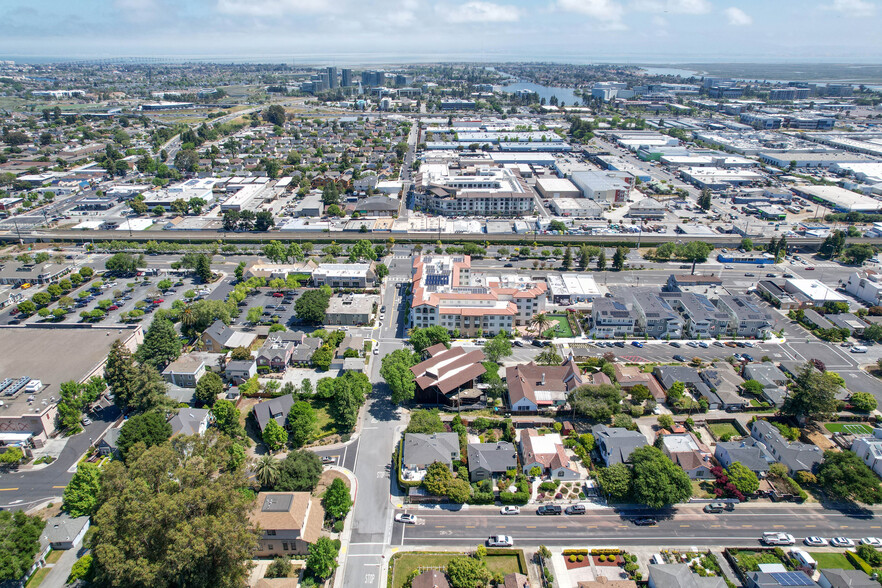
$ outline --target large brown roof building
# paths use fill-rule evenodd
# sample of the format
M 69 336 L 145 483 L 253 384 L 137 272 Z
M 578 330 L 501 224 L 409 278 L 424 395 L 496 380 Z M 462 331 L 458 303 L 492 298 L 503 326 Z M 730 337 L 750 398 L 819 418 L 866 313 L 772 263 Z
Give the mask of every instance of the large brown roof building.
M 324 513 L 319 501 L 313 501 L 309 492 L 262 492 L 258 494 L 255 510 L 251 513 L 250 521 L 262 530 L 256 556 L 268 556 L 302 554 L 307 553 L 308 546 L 317 540 L 321 531 Z
M 479 399 L 480 395 L 475 386 L 475 380 L 486 371 L 482 364 L 486 359 L 483 351 L 477 349 L 466 353 L 462 347 L 446 348 L 442 343 L 426 349 L 431 358 L 412 367 L 416 385 L 415 398 L 418 402 L 435 403 L 450 405 L 473 403 Z

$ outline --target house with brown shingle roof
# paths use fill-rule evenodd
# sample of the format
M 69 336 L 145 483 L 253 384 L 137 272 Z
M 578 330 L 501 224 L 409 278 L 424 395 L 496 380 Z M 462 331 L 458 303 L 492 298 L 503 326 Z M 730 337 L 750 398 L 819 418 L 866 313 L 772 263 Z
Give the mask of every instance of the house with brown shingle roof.
M 532 362 L 522 365 L 511 366 L 506 369 L 506 382 L 508 387 L 509 405 L 512 411 L 536 411 L 562 405 L 566 403 L 568 395 L 571 391 L 584 383 L 579 368 L 571 357 L 562 366 L 541 366 Z
M 580 475 L 578 471 L 570 462 L 569 458 L 566 454 L 560 435 L 556 433 L 541 435 L 534 429 L 526 429 L 521 433 L 520 446 L 524 473 L 535 467 L 539 467 L 544 473 L 548 473 L 553 479 L 570 480 L 579 479 Z
M 663 402 L 667 398 L 664 390 L 653 374 L 643 372 L 639 366 L 625 366 L 615 362 L 614 366 L 616 379 L 622 389 L 626 391 L 637 385 L 644 385 L 649 389 L 650 393 L 657 402 Z
M 260 492 L 257 498 L 256 505 L 250 516 L 251 523 L 257 526 L 261 529 L 256 556 L 260 557 L 286 555 L 306 554 L 309 545 L 315 542 L 320 535 L 324 512 L 319 500 L 312 500 L 310 492 Z
M 440 344 L 426 350 L 430 358 L 411 368 L 416 383 L 415 400 L 420 402 L 449 405 L 473 404 L 480 399 L 481 394 L 476 388 L 476 379 L 486 371 L 482 364 L 486 359 L 484 353 L 479 349 L 467 352 L 461 347 L 447 348 Z

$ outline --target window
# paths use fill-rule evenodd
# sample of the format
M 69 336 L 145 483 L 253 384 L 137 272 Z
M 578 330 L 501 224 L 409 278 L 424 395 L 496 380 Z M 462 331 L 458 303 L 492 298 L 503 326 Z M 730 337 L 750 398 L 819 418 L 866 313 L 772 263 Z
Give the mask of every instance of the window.
M 266 534 L 269 536 L 274 536 L 276 535 L 276 531 L 274 530 L 266 530 Z
M 282 543 L 282 547 L 283 551 L 288 551 L 288 543 Z

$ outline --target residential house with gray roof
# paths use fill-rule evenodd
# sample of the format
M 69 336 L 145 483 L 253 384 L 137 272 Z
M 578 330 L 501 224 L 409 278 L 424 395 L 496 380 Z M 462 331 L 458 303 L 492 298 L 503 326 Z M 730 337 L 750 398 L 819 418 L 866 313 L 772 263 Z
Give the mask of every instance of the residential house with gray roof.
M 630 455 L 636 449 L 648 444 L 644 435 L 638 431 L 632 431 L 619 427 L 609 427 L 605 425 L 599 424 L 592 427 L 592 435 L 594 436 L 597 450 L 601 458 L 607 466 L 629 462 Z
M 684 320 L 657 292 L 641 289 L 634 289 L 624 296 L 632 300 L 631 306 L 637 318 L 636 323 L 638 332 L 657 339 L 669 338 L 680 338 L 683 332 Z
M 493 443 L 470 443 L 467 447 L 469 473 L 471 482 L 489 479 L 495 476 L 516 468 L 517 464 L 517 450 L 512 443 L 504 441 Z
M 710 339 L 727 333 L 730 319 L 727 313 L 716 308 L 705 295 L 689 292 L 663 292 L 659 295 L 673 308 L 679 312 L 685 320 L 685 331 L 690 337 Z
M 718 308 L 729 315 L 729 332 L 738 336 L 747 337 L 763 338 L 770 333 L 772 326 L 772 316 L 750 298 L 740 295 L 720 295 L 716 302 Z
M 286 419 L 294 402 L 292 393 L 284 395 L 261 402 L 255 405 L 253 409 L 253 413 L 262 434 L 270 419 L 276 420 L 278 424 L 284 427 L 286 424 Z
M 172 436 L 180 434 L 189 436 L 194 435 L 203 435 L 207 429 L 210 419 L 210 411 L 207 409 L 183 408 L 169 420 L 172 430 Z
M 821 569 L 818 584 L 823 588 L 878 588 L 879 582 L 871 578 L 864 571 L 853 569 L 849 570 L 843 569 Z
M 823 454 L 820 448 L 814 445 L 800 442 L 789 442 L 781 435 L 780 431 L 767 421 L 758 420 L 753 423 L 750 436 L 763 443 L 774 458 L 785 466 L 791 475 L 798 471 L 811 471 L 823 461 Z
M 219 353 L 231 349 L 238 347 L 249 348 L 256 338 L 256 333 L 234 329 L 226 325 L 221 321 L 217 319 L 202 335 L 202 341 L 208 351 Z
M 727 588 L 724 578 L 716 576 L 710 576 L 702 577 L 692 571 L 687 564 L 649 564 L 648 569 L 649 575 L 648 584 L 649 588 Z
M 723 363 L 717 367 L 706 369 L 701 372 L 700 376 L 713 393 L 715 402 L 708 398 L 709 407 L 726 410 L 742 409 L 749 406 L 749 401 L 738 393 L 744 381 L 733 369 L 729 364 Z
M 771 362 L 764 362 L 762 363 L 750 363 L 746 364 L 743 370 L 743 376 L 745 380 L 754 380 L 760 383 L 763 387 L 763 398 L 773 406 L 781 406 L 786 396 L 786 385 L 789 379 L 786 374 Z
M 749 437 L 741 441 L 718 442 L 715 447 L 714 456 L 723 468 L 728 469 L 732 463 L 738 462 L 755 473 L 759 477 L 763 477 L 768 473 L 771 464 L 775 463 L 775 459 L 762 444 L 758 443 L 756 439 Z
M 428 434 L 406 433 L 404 436 L 402 457 L 401 461 L 402 477 L 406 480 L 421 480 L 425 473 L 428 466 L 435 462 L 442 463 L 452 469 L 453 461 L 460 458 L 459 436 L 455 433 L 438 433 Z
M 622 299 L 608 298 L 598 298 L 593 301 L 592 308 L 592 324 L 591 335 L 603 339 L 633 335 L 636 322 L 636 317 Z

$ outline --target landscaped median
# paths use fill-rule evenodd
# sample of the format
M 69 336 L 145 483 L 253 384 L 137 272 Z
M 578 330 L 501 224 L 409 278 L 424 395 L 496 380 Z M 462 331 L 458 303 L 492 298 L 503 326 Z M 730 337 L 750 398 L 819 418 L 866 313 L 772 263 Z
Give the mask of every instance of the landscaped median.
M 414 577 L 425 571 L 437 570 L 447 574 L 448 566 L 454 559 L 469 560 L 464 568 L 474 568 L 475 577 L 486 573 L 487 577 L 499 579 L 510 573 L 528 574 L 524 550 L 516 549 L 488 548 L 481 547 L 467 556 L 460 552 L 398 552 L 390 559 L 387 583 L 388 588 L 403 588 L 409 585 Z

